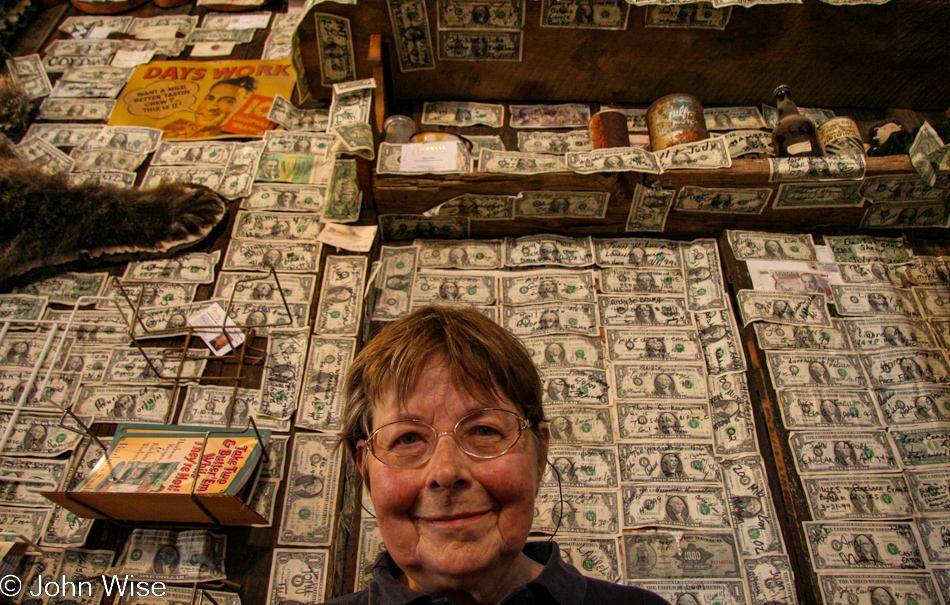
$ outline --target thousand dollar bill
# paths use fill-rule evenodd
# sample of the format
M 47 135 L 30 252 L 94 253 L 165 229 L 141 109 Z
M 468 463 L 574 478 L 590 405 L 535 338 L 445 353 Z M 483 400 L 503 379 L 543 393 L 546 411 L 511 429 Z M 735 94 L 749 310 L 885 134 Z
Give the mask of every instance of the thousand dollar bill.
M 886 434 L 882 431 L 850 431 L 845 435 L 824 431 L 792 432 L 789 438 L 789 442 L 796 468 L 802 475 L 823 474 L 839 474 L 843 472 L 896 472 L 901 468 Z
M 549 534 L 555 533 L 571 535 L 618 536 L 621 530 L 619 499 L 619 493 L 615 491 L 602 491 L 592 490 L 545 488 L 540 491 L 535 501 L 534 518 L 531 531 Z
M 870 522 L 860 523 L 838 522 L 803 522 L 803 528 L 812 563 L 816 571 L 836 571 L 841 572 L 866 569 L 901 571 L 905 572 L 924 571 L 926 567 L 919 537 L 913 523 L 905 522 Z
M 337 503 L 337 487 L 340 476 L 341 457 L 339 450 L 335 450 L 336 435 L 323 435 L 308 433 L 298 433 L 294 438 L 291 461 L 279 534 L 278 543 L 284 545 L 299 545 L 308 547 L 329 545 L 334 534 Z
M 802 389 L 780 389 L 778 395 L 784 424 L 789 430 L 812 429 L 877 428 L 883 426 L 870 392 L 858 390 L 806 388 Z
M 278 605 L 297 602 L 302 603 L 314 600 L 320 601 L 324 599 L 331 561 L 329 550 L 321 548 L 309 548 L 305 550 L 277 548 L 273 550 L 273 557 L 267 595 L 267 605 Z
M 869 520 L 907 518 L 913 517 L 915 509 L 910 491 L 903 475 L 859 475 L 839 477 L 819 477 L 803 478 L 803 484 L 812 516 L 815 521 L 865 519 Z
M 464 127 L 482 125 L 494 128 L 499 128 L 503 126 L 505 113 L 504 105 L 497 105 L 467 102 L 441 102 L 424 102 L 423 113 L 421 124 L 432 125 Z
M 324 268 L 323 281 L 320 290 L 320 298 L 314 330 L 316 334 L 357 336 L 362 312 L 363 293 L 367 276 L 367 258 L 363 256 L 328 256 Z
M 744 326 L 756 321 L 793 325 L 818 326 L 831 327 L 831 320 L 828 314 L 826 296 L 822 293 L 811 294 L 788 292 L 769 292 L 745 289 L 737 292 L 737 299 Z
M 191 530 L 178 532 L 170 530 L 152 529 L 135 529 L 127 540 L 117 565 L 108 571 L 113 574 L 132 574 L 141 579 L 181 582 L 200 582 L 224 579 L 226 575 L 224 565 L 227 537 L 212 533 L 208 530 Z
M 689 531 L 673 533 L 658 531 L 622 535 L 626 560 L 626 579 L 629 585 L 638 585 L 641 578 L 690 579 L 705 578 L 728 579 L 740 579 L 739 555 L 736 550 L 734 532 L 699 532 Z
M 639 148 L 631 147 L 600 149 L 587 152 L 567 152 L 565 156 L 567 169 L 582 174 L 589 174 L 601 172 L 638 172 L 652 174 L 661 174 L 664 170 L 657 155 Z

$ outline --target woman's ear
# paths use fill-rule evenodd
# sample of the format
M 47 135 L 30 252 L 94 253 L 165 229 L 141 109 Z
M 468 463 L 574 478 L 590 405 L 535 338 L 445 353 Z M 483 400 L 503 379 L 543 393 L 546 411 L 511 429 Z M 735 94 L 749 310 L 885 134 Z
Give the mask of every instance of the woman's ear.
M 542 421 L 537 426 L 536 430 L 539 437 L 538 441 L 539 449 L 539 477 L 543 476 L 545 470 L 545 466 L 547 462 L 548 452 L 550 441 L 550 427 L 548 421 Z
M 367 449 L 366 448 L 366 439 L 361 439 L 357 441 L 355 449 L 356 449 L 355 454 L 356 463 L 361 475 L 364 474 L 365 457 Z

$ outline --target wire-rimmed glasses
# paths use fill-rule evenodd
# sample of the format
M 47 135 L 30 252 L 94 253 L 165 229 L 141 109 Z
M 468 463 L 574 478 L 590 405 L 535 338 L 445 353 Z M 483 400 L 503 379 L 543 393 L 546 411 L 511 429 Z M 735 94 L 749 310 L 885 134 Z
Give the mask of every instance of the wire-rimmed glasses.
M 497 408 L 484 408 L 469 413 L 459 420 L 452 431 L 438 432 L 431 426 L 419 420 L 405 420 L 389 423 L 375 430 L 366 441 L 367 449 L 382 463 L 393 468 L 406 469 L 416 468 L 426 463 L 433 453 L 440 436 L 451 435 L 461 450 L 473 458 L 486 459 L 500 456 L 508 452 L 518 441 L 522 433 L 531 423 L 514 412 Z

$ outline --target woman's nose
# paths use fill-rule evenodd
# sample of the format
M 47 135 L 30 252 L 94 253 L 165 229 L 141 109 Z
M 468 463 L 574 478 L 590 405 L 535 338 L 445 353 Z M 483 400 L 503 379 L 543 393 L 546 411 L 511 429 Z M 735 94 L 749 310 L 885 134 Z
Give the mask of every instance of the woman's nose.
M 436 443 L 431 456 L 426 465 L 430 487 L 437 489 L 446 489 L 467 483 L 470 477 L 468 467 L 471 458 L 462 451 L 451 432 L 438 433 Z

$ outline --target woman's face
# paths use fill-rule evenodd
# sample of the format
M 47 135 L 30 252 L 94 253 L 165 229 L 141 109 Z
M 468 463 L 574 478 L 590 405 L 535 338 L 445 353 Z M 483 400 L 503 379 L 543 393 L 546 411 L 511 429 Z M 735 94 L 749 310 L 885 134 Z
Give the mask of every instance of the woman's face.
M 367 475 L 382 537 L 393 559 L 420 587 L 428 593 L 469 586 L 488 571 L 494 571 L 512 564 L 519 556 L 528 536 L 533 517 L 535 496 L 542 474 L 547 445 L 547 425 L 543 422 L 544 444 L 539 444 L 528 429 L 507 453 L 492 459 L 476 459 L 464 453 L 449 434 L 438 439 L 432 456 L 421 468 L 397 469 L 384 465 L 366 450 L 363 441 L 358 442 L 357 462 L 362 472 Z M 437 358 L 428 363 L 416 382 L 419 387 L 407 399 L 404 410 L 396 404 L 392 390 L 386 391 L 374 407 L 373 430 L 396 420 L 416 419 L 431 425 L 439 433 L 452 431 L 458 420 L 470 412 L 487 407 L 500 407 L 524 415 L 513 402 L 498 404 L 474 398 L 460 387 Z

